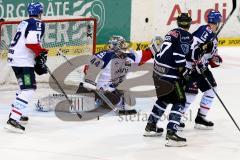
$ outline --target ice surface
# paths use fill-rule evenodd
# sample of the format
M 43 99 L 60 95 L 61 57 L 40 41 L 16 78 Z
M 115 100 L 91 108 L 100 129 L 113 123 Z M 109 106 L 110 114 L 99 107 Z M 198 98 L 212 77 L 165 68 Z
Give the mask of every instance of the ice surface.
M 147 98 L 137 99 L 137 104 L 136 108 L 140 111 L 140 117 L 121 117 L 115 116 L 112 112 L 107 115 L 99 118 L 101 120 L 93 120 L 85 122 L 67 122 L 59 120 L 53 112 L 43 113 L 36 112 L 33 107 L 26 109 L 26 114 L 30 115 L 30 122 L 26 125 L 26 134 L 18 134 L 10 133 L 3 129 L 7 119 L 10 108 L 9 105 L 14 97 L 14 91 L 0 91 L 0 160 L 15 160 L 19 159 L 30 160 L 98 160 L 148 160 L 159 159 L 174 160 L 178 159 L 187 160 L 223 160 L 227 159 L 238 160 L 240 156 L 240 134 L 216 97 L 212 109 L 209 113 L 208 118 L 216 123 L 213 131 L 200 131 L 193 128 L 194 124 L 194 120 L 198 106 L 200 94 L 192 106 L 191 115 L 186 123 L 186 129 L 180 134 L 188 138 L 188 147 L 176 148 L 169 148 L 165 147 L 165 136 L 152 138 L 142 137 L 146 123 L 146 114 L 150 112 L 154 103 L 157 98 Z M 240 108 L 239 104 L 240 80 L 240 48 L 228 48 L 219 48 L 219 52 L 223 57 L 224 63 L 221 68 L 212 69 L 218 84 L 218 92 L 223 101 L 235 119 L 240 124 Z M 43 88 L 38 90 L 35 97 L 35 100 L 49 92 L 49 90 Z M 158 124 L 164 127 L 168 121 L 164 120 Z

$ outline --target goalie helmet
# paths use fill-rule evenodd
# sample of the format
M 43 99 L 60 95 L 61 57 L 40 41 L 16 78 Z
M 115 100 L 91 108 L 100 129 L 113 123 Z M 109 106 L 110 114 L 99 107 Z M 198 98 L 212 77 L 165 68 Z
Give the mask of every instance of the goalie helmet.
M 33 2 L 35 3 L 31 3 L 29 4 L 27 9 L 28 11 L 29 16 L 37 16 L 42 13 L 43 13 L 43 5 L 42 4 L 38 2 Z
M 108 42 L 108 46 L 110 50 L 112 50 L 116 52 L 120 51 L 122 52 L 126 52 L 127 48 L 128 50 L 129 44 L 130 43 L 127 43 L 125 39 L 121 36 L 112 36 Z
M 180 13 L 178 17 L 177 18 L 177 25 L 182 28 L 187 29 L 189 29 L 192 21 L 192 19 L 189 13 Z

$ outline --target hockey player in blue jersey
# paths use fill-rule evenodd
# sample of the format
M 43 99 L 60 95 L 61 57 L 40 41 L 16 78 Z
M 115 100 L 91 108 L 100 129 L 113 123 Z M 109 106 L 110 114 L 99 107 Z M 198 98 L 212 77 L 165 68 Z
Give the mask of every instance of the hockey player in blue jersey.
M 122 36 L 114 36 L 109 40 L 108 45 L 109 49 L 100 52 L 95 54 L 91 59 L 87 69 L 85 69 L 86 76 L 85 77 L 85 82 L 97 87 L 97 90 L 101 90 L 105 95 L 111 102 L 119 110 L 119 114 L 125 114 L 123 115 L 132 114 L 137 114 L 136 110 L 131 107 L 131 104 L 129 104 L 131 97 L 126 91 L 122 91 L 117 88 L 126 78 L 127 73 L 131 70 L 132 67 L 136 67 L 143 64 L 147 61 L 153 57 L 154 52 L 152 48 L 145 50 L 136 51 L 129 49 L 129 45 L 126 41 Z M 102 99 L 97 96 L 96 103 L 97 106 L 106 106 L 109 104 L 104 104 Z M 81 85 L 76 93 L 81 93 L 82 88 Z
M 200 104 L 200 108 L 198 110 L 197 116 L 195 119 L 195 128 L 202 129 L 213 129 L 214 123 L 209 121 L 205 118 L 212 105 L 213 100 L 215 96 L 213 91 L 204 78 L 203 75 L 208 79 L 212 86 L 216 90 L 217 85 L 212 73 L 211 72 L 208 67 L 209 65 L 213 68 L 218 67 L 222 62 L 222 58 L 218 54 L 218 50 L 217 46 L 218 44 L 218 40 L 215 34 L 218 29 L 220 22 L 221 24 L 222 17 L 219 11 L 211 10 L 208 15 L 208 24 L 200 26 L 193 34 L 194 40 L 193 46 L 193 50 L 191 58 L 187 63 L 189 68 L 195 68 L 191 75 L 191 77 L 188 82 L 185 89 L 186 95 L 186 102 L 184 112 L 186 112 L 189 107 L 192 103 L 198 93 L 199 88 L 203 93 Z M 200 52 L 199 50 L 200 47 Z
M 166 138 L 168 141 L 166 146 L 186 146 L 186 138 L 183 138 L 177 135 L 177 132 L 185 102 L 185 94 L 183 88 L 183 83 L 184 77 L 188 74 L 185 68 L 186 62 L 186 58 L 191 52 L 191 45 L 193 40 L 192 36 L 188 31 L 190 27 L 192 19 L 188 13 L 181 13 L 177 18 L 177 22 L 178 28 L 174 29 L 167 33 L 161 46 L 160 52 L 155 55 L 153 75 L 154 84 L 156 89 L 157 96 L 157 100 L 153 107 L 152 111 L 148 119 L 148 122 L 146 126 L 144 136 L 160 136 L 163 132 L 163 128 L 157 127 L 157 123 L 164 113 L 167 107 L 167 105 L 172 104 L 172 106 L 169 117 L 169 121 L 167 127 L 167 131 Z
M 47 58 L 47 50 L 41 47 L 41 40 L 44 34 L 45 28 L 45 24 L 41 21 L 41 17 L 43 12 L 43 6 L 38 2 L 30 3 L 27 8 L 29 16 L 29 19 L 23 21 L 18 25 L 16 34 L 15 35 L 11 42 L 8 55 L 8 63 L 12 68 L 14 72 L 17 79 L 20 90 L 17 92 L 16 97 L 12 104 L 12 108 L 9 116 L 9 120 L 7 122 L 6 128 L 12 131 L 19 132 L 21 133 L 25 131 L 25 127 L 21 125 L 24 121 L 26 123 L 29 117 L 23 116 L 22 111 L 25 107 L 26 108 L 31 101 L 33 96 L 36 89 L 36 83 L 34 70 L 39 75 L 47 73 L 47 69 L 45 65 Z

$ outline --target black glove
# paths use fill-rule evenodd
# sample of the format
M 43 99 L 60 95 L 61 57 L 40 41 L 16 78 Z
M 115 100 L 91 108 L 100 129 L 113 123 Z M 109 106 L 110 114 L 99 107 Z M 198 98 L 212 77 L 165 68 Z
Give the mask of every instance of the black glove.
M 39 75 L 46 74 L 47 72 L 47 68 L 45 64 L 47 60 L 47 55 L 48 51 L 47 50 L 43 50 L 35 59 L 36 63 L 34 67 L 35 72 Z
M 47 67 L 45 64 L 37 63 L 36 63 L 34 67 L 35 72 L 39 75 L 46 74 L 48 72 Z
M 196 70 L 199 74 L 203 74 L 204 75 L 206 70 L 208 70 L 208 67 L 206 66 L 202 63 L 198 63 L 196 66 Z
M 208 41 L 210 42 L 200 44 L 195 50 L 195 55 L 196 55 L 195 59 L 201 59 L 201 58 L 205 53 L 209 53 L 212 52 L 213 47 L 214 45 L 212 41 Z
M 204 53 L 208 53 L 212 52 L 213 46 L 214 46 L 213 41 L 208 41 L 210 42 L 204 43 L 199 45 L 199 47 L 203 52 Z
M 193 71 L 193 69 L 186 68 L 185 67 L 181 73 L 182 77 L 182 84 L 185 85 L 189 82 L 191 75 Z
M 36 63 L 45 64 L 47 60 L 47 58 L 48 50 L 44 50 L 40 52 L 39 57 L 38 55 L 35 59 Z

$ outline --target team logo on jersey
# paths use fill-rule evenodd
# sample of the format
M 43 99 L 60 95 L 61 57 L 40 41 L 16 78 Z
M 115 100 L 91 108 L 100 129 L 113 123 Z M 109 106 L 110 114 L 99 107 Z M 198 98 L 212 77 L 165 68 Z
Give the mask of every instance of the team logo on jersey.
M 173 31 L 168 32 L 168 35 L 175 36 L 173 37 L 178 38 L 179 33 L 178 32 L 173 30 Z
M 188 44 L 181 44 L 181 48 L 185 55 L 186 54 L 189 52 L 190 48 Z

